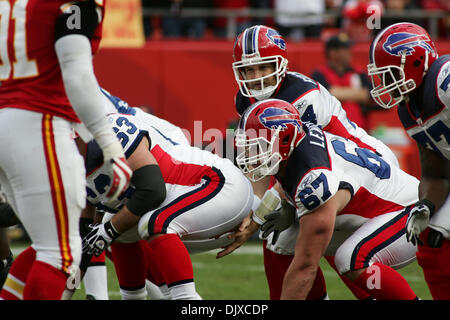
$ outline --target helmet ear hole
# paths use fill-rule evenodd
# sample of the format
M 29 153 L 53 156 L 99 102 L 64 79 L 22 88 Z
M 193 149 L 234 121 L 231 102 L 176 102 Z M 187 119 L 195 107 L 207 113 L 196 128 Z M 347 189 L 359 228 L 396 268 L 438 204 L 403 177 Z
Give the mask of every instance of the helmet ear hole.
M 284 137 L 282 141 L 283 146 L 284 145 L 288 144 L 290 139 L 290 135 L 288 135 Z
M 413 63 L 413 64 L 415 67 L 419 67 L 421 64 L 422 63 L 418 60 L 415 60 Z

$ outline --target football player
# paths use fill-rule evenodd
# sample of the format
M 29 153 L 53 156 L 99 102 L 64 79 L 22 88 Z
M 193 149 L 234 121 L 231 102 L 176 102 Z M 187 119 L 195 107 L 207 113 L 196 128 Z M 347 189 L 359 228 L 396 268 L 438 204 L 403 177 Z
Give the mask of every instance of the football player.
M 292 104 L 278 99 L 270 99 L 256 103 L 246 110 L 241 118 L 236 138 L 236 146 L 243 151 L 237 155 L 236 161 L 243 171 L 253 182 L 272 176 L 280 182 L 287 200 L 296 210 L 282 212 L 275 217 L 268 216 L 262 228 L 268 232 L 284 230 L 295 219 L 299 219 L 299 229 L 293 259 L 284 277 L 281 299 L 305 299 L 312 286 L 321 257 L 326 254 L 333 256 L 339 273 L 349 280 L 356 286 L 378 300 L 417 299 L 416 295 L 402 276 L 394 270 L 409 263 L 415 259 L 416 246 L 406 240 L 404 224 L 417 198 L 416 188 L 419 181 L 371 150 L 360 147 L 352 141 L 327 132 L 312 124 L 302 125 L 299 112 Z M 243 240 L 259 226 L 253 221 L 246 231 L 235 233 L 237 243 Z M 221 253 L 227 254 L 234 249 L 233 244 Z
M 411 23 L 397 23 L 382 30 L 374 39 L 370 48 L 370 62 L 368 66 L 368 73 L 372 80 L 374 87 L 371 92 L 373 99 L 382 107 L 387 109 L 397 106 L 398 115 L 406 131 L 416 142 L 420 153 L 421 169 L 421 178 L 418 190 L 420 199 L 411 211 L 406 226 L 409 241 L 420 243 L 416 258 L 423 269 L 426 281 L 434 299 L 450 299 L 450 224 L 450 110 L 450 54 L 439 56 L 432 39 L 422 27 Z
M 213 238 L 238 226 L 250 211 L 253 200 L 253 192 L 250 183 L 230 161 L 194 147 L 190 147 L 181 130 L 168 122 L 148 114 L 137 108 L 133 108 L 105 93 L 116 109 L 109 109 L 116 112 L 121 106 L 120 113 L 113 113 L 109 115 L 119 138 L 123 141 L 125 152 L 132 166 L 135 157 L 145 158 L 135 146 L 147 140 L 149 144 L 146 153 L 150 153 L 157 160 L 166 184 L 167 196 L 163 203 L 157 208 L 147 208 L 140 219 L 138 225 L 116 237 L 105 240 L 106 245 L 116 238 L 111 247 L 113 259 L 123 299 L 145 299 L 145 280 L 148 275 L 154 283 L 159 285 L 171 299 L 201 299 L 195 289 L 192 266 L 187 248 L 192 252 L 220 247 L 231 242 L 225 237 Z M 103 188 L 100 182 L 106 177 L 102 172 L 94 171 L 88 176 L 88 199 L 90 203 L 108 212 L 104 218 L 104 225 L 114 220 L 118 214 L 110 214 L 127 206 L 139 192 L 141 186 L 133 183 L 120 199 L 113 203 L 104 201 L 102 197 Z M 89 166 L 87 171 L 98 166 L 100 160 L 94 143 L 88 144 L 86 162 Z M 85 238 L 85 252 L 93 249 L 99 252 L 88 234 Z M 148 202 L 148 197 L 136 197 L 141 203 Z M 141 243 L 140 238 L 147 239 L 149 243 Z M 228 202 L 233 198 L 233 203 Z
M 78 231 L 78 222 L 81 210 L 85 205 L 85 173 L 83 161 L 71 136 L 72 125 L 77 126 L 83 137 L 93 136 L 100 146 L 105 160 L 104 168 L 115 178 L 106 192 L 111 199 L 116 199 L 128 185 L 131 173 L 120 144 L 113 132 L 102 107 L 102 97 L 92 68 L 92 54 L 96 52 L 99 44 L 104 13 L 103 1 L 85 0 L 75 1 L 53 0 L 10 0 L 0 2 L 0 18 L 2 22 L 0 52 L 0 127 L 2 152 L 0 156 L 0 182 L 10 203 L 32 240 L 32 246 L 16 257 L 0 295 L 0 299 L 60 299 L 68 277 L 76 268 L 80 260 L 81 250 L 81 241 Z
M 237 37 L 234 47 L 233 57 L 234 61 L 232 65 L 239 90 L 235 98 L 236 110 L 241 115 L 252 103 L 269 98 L 275 98 L 287 101 L 295 106 L 300 113 L 302 122 L 308 122 L 318 125 L 324 130 L 351 140 L 361 147 L 368 148 L 398 166 L 398 162 L 394 154 L 385 144 L 371 136 L 348 119 L 345 111 L 338 100 L 329 93 L 327 89 L 312 79 L 300 73 L 288 71 L 287 49 L 286 42 L 276 30 L 265 26 L 258 25 L 248 28 Z M 290 228 L 282 233 L 275 244 L 268 240 L 264 250 L 265 268 L 272 299 L 276 299 L 280 297 L 282 279 L 280 276 L 290 263 L 294 253 L 286 248 L 292 248 L 291 243 L 295 242 L 298 226 L 294 223 Z M 347 282 L 355 295 L 361 299 L 370 298 Z M 326 257 L 330 264 L 334 266 L 332 258 Z M 254 217 L 255 222 L 263 223 L 259 218 Z M 279 187 L 275 186 L 276 190 L 282 192 Z M 273 190 L 267 196 L 277 192 Z M 323 280 L 322 287 L 326 287 Z M 319 292 L 318 297 L 324 294 Z

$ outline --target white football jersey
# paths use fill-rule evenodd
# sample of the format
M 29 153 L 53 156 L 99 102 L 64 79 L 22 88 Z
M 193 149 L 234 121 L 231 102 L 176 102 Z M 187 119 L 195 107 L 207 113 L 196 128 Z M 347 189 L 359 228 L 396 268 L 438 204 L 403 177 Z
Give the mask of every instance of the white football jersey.
M 427 148 L 436 152 L 450 161 L 450 55 L 444 55 L 437 59 L 432 65 L 428 71 L 419 89 L 411 94 L 409 98 L 409 103 L 400 105 L 398 108 L 399 117 L 408 134 L 420 144 Z
M 396 211 L 415 203 L 418 199 L 418 187 L 419 181 L 367 148 L 361 148 L 354 142 L 321 130 L 316 126 L 310 126 L 306 136 L 290 156 L 287 165 L 285 178 L 282 182 L 283 187 L 291 201 L 297 208 L 297 215 L 300 217 L 315 210 L 325 203 L 341 189 L 348 189 L 352 195 L 352 199 L 338 215 L 336 222 L 335 229 L 349 231 L 355 230 L 363 223 L 369 219 L 390 212 Z
M 160 122 L 152 121 L 156 118 L 138 110 L 135 115 L 115 113 L 109 114 L 108 118 L 123 148 L 127 159 L 132 153 L 145 136 L 149 139 L 152 153 L 159 165 L 167 188 L 170 188 L 170 184 L 183 185 L 195 185 L 200 183 L 206 172 L 211 170 L 212 167 L 234 166 L 228 159 L 224 159 L 214 154 L 186 144 L 178 143 L 177 135 L 173 135 L 174 130 L 165 131 L 166 126 L 159 126 Z M 132 184 L 115 202 L 110 202 L 106 195 L 111 179 L 106 168 L 101 167 L 103 160 L 102 153 L 96 142 L 92 141 L 88 144 L 86 161 L 87 181 L 87 197 L 89 202 L 108 212 L 116 212 L 122 207 L 135 190 Z

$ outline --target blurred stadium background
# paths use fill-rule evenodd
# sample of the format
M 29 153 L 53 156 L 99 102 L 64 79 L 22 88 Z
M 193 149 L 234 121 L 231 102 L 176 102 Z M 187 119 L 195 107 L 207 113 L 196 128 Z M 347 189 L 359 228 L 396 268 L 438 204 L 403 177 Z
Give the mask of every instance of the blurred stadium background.
M 310 76 L 314 69 L 327 63 L 323 46 L 331 36 L 345 32 L 351 40 L 352 67 L 363 72 L 368 62 L 368 51 L 372 37 L 383 27 L 396 22 L 405 21 L 417 23 L 425 27 L 433 38 L 440 54 L 450 54 L 450 0 L 233 0 L 106 0 L 106 12 L 101 49 L 94 59 L 95 72 L 101 86 L 135 106 L 140 106 L 188 131 L 193 139 L 202 143 L 222 143 L 204 135 L 206 129 L 215 128 L 223 132 L 237 119 L 233 99 L 238 89 L 231 66 L 234 38 L 245 28 L 255 24 L 263 24 L 277 28 L 287 41 L 289 69 Z M 217 261 L 211 253 L 193 256 L 194 268 L 200 294 L 207 299 L 268 299 L 268 292 L 262 262 L 261 245 L 255 240 L 241 253 Z M 385 141 L 396 153 L 403 169 L 417 178 L 421 175 L 416 145 L 403 131 L 395 110 L 383 110 L 371 102 L 361 106 L 367 131 Z M 415 263 L 401 270 L 421 298 L 431 299 L 421 269 Z M 331 299 L 352 299 L 352 295 L 340 281 L 333 270 L 323 263 Z M 23 229 L 15 227 L 7 231 L 16 256 L 29 239 Z M 112 264 L 108 262 L 110 277 L 110 299 L 119 299 L 117 282 Z M 375 29 L 366 28 L 369 17 L 380 18 L 371 22 Z M 80 292 L 74 297 L 82 299 L 84 295 Z

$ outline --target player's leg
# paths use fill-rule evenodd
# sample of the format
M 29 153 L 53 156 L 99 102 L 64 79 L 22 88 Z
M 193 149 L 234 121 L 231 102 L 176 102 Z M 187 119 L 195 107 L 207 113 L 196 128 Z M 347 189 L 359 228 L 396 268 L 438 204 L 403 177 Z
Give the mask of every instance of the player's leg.
M 87 270 L 84 275 L 83 279 L 85 290 L 87 300 L 109 300 L 108 292 L 107 279 L 107 270 L 105 262 L 105 251 L 99 257 L 94 256 L 92 257 Z
M 131 243 L 121 243 L 116 241 L 111 245 L 111 249 L 115 268 L 119 283 L 122 300 L 145 300 L 147 295 L 145 284 L 147 270 L 146 257 L 140 241 L 138 241 Z
M 272 300 L 280 300 L 281 292 L 284 276 L 293 258 L 293 255 L 279 254 L 267 249 L 266 245 L 266 241 L 264 241 L 263 251 L 264 259 L 264 265 L 266 277 L 268 282 L 270 298 Z M 306 299 L 309 300 L 327 300 L 328 298 L 325 280 L 320 266 L 317 271 L 315 280 L 309 293 Z
M 145 252 L 142 246 L 142 242 L 137 231 L 137 226 L 135 226 L 120 235 L 111 245 L 109 248 L 111 251 L 111 260 L 113 261 L 120 288 L 120 293 L 123 300 L 146 300 L 146 294 L 145 283 L 147 271 L 147 262 Z M 105 213 L 103 218 L 102 223 L 109 221 L 114 215 L 109 213 Z
M 156 274 L 160 274 L 164 280 L 160 282 L 166 284 L 170 291 L 172 299 L 197 299 L 201 297 L 196 293 L 192 265 L 189 254 L 181 239 L 191 241 L 209 239 L 222 234 L 238 226 L 247 215 L 250 210 L 253 199 L 251 186 L 247 179 L 231 164 L 227 167 L 218 169 L 211 168 L 201 185 L 187 186 L 178 186 L 177 191 L 168 192 L 168 196 L 159 209 L 144 216 L 139 223 L 139 231 L 142 238 L 146 239 L 150 237 L 149 241 L 150 247 L 149 258 L 152 263 L 151 268 Z
M 355 284 L 346 277 L 340 274 L 338 271 L 334 261 L 334 257 L 332 256 L 325 256 L 325 258 L 329 264 L 337 273 L 345 284 L 351 291 L 355 297 L 359 300 L 373 300 L 373 297 L 364 290 L 355 285 Z
M 450 196 L 448 196 L 446 201 L 442 207 L 433 216 L 430 220 L 429 228 L 424 231 L 420 236 L 424 243 L 424 245 L 418 247 L 417 258 L 419 264 L 422 268 L 424 273 L 425 279 L 432 295 L 434 300 L 450 300 L 450 268 L 448 267 L 450 264 Z M 434 245 L 436 238 L 432 235 L 437 233 L 431 230 L 431 228 L 440 232 L 445 236 L 439 247 L 439 243 L 435 244 Z
M 338 249 L 335 256 L 335 262 L 339 272 L 348 278 L 357 286 L 368 293 L 377 300 L 412 300 L 418 298 L 407 282 L 395 269 L 400 268 L 415 260 L 416 247 L 406 240 L 404 225 L 408 216 L 408 209 L 404 209 L 406 210 L 389 213 L 374 218 L 366 222 L 349 237 Z
M 78 232 L 78 221 L 81 210 L 85 203 L 84 163 L 71 136 L 71 128 L 69 123 L 59 118 L 21 110 L 13 110 L 7 109 L 8 115 L 2 122 L 2 133 L 10 145 L 3 150 L 8 150 L 7 155 L 1 156 L 1 165 L 13 199 L 11 204 L 22 222 L 32 241 L 33 248 L 36 252 L 36 260 L 30 265 L 24 265 L 24 259 L 16 259 L 17 268 L 23 268 L 23 274 L 27 273 L 23 295 L 24 299 L 60 299 L 68 276 L 79 263 L 81 251 L 81 239 Z M 16 123 L 21 123 L 21 131 L 14 127 Z
M 424 273 L 424 276 L 432 296 L 434 300 L 450 300 L 450 240 L 446 239 L 443 240 L 441 246 L 438 248 L 431 247 L 428 239 L 431 228 L 427 228 L 420 236 L 424 242 L 424 246 L 418 246 L 418 251 L 416 254 L 418 263 L 421 267 Z

